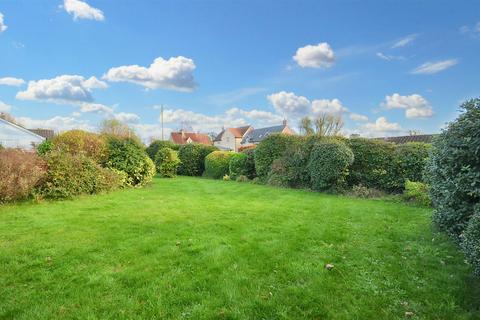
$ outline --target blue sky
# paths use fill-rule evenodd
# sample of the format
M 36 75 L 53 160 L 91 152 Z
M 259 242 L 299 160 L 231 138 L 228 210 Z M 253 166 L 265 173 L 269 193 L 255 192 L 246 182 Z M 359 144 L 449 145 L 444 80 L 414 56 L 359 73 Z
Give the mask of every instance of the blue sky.
M 52 127 L 58 130 L 77 128 L 94 130 L 102 119 L 114 117 L 130 123 L 144 139 L 160 134 L 158 106 L 164 104 L 166 133 L 184 124 L 198 131 L 215 132 L 226 126 L 251 124 L 256 127 L 277 124 L 285 117 L 294 128 L 302 116 L 316 116 L 323 113 L 341 114 L 345 122 L 345 134 L 359 133 L 365 136 L 400 135 L 412 130 L 433 134 L 457 115 L 459 102 L 479 95 L 480 47 L 480 1 L 200 1 L 2 0 L 0 4 L 0 111 L 9 111 L 28 127 Z

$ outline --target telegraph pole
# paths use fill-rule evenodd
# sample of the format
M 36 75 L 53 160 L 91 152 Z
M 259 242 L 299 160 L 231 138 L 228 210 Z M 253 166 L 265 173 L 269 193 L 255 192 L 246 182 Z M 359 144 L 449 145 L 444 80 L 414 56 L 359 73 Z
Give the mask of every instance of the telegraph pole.
M 164 125 L 163 110 L 164 112 L 163 103 L 161 106 L 161 128 L 162 142 L 164 139 Z

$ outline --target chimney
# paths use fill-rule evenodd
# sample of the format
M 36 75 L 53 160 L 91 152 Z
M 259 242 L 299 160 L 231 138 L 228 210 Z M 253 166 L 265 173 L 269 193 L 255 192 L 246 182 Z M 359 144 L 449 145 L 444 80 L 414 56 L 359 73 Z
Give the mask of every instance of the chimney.
M 287 119 L 284 119 L 282 123 L 283 123 L 283 126 L 287 126 Z
M 180 130 L 182 137 L 182 139 L 185 139 L 185 130 L 183 128 Z

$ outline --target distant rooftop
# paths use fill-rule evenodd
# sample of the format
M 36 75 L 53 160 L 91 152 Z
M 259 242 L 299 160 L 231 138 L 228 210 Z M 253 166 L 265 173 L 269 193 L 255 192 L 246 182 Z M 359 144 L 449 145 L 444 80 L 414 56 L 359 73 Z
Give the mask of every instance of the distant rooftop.
M 281 124 L 283 125 L 279 125 L 270 127 L 255 129 L 251 131 L 243 138 L 241 143 L 243 144 L 248 143 L 257 143 L 261 141 L 270 135 L 276 133 L 280 133 L 288 126 L 285 124 Z
M 391 142 L 397 144 L 404 144 L 410 142 L 417 142 L 430 143 L 432 142 L 434 137 L 438 135 L 439 134 L 422 134 L 420 135 L 411 135 L 403 136 L 389 137 L 375 138 L 373 139 L 380 140 Z

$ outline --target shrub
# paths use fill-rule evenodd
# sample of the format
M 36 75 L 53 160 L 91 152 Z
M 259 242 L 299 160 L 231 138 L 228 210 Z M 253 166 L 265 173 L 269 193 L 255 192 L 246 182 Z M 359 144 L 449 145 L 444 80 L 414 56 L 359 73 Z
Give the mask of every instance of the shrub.
M 431 200 L 428 193 L 428 186 L 421 182 L 414 182 L 406 179 L 405 185 L 405 189 L 403 194 L 403 198 L 408 201 L 424 206 L 431 206 Z
M 476 212 L 469 221 L 469 222 L 462 236 L 462 248 L 466 255 L 468 260 L 472 265 L 476 274 L 480 276 L 480 206 L 477 205 Z
M 294 144 L 299 142 L 299 139 L 294 136 L 282 134 L 272 134 L 264 139 L 255 149 L 255 167 L 256 173 L 261 179 L 265 179 L 270 171 L 272 163 L 276 159 L 280 158 L 284 154 L 288 147 L 290 147 Z
M 46 163 L 34 153 L 24 151 L 16 149 L 2 149 L 0 152 L 0 202 L 4 202 L 22 199 L 25 198 L 31 194 L 35 187 L 44 176 L 46 171 Z
M 231 179 L 229 175 L 227 174 L 225 174 L 222 179 L 224 180 L 222 181 L 230 181 Z
M 215 151 L 206 156 L 205 161 L 205 176 L 216 179 L 221 179 L 224 175 L 228 175 L 229 171 L 229 164 L 230 160 L 234 153 L 227 151 Z
M 168 147 L 164 147 L 158 151 L 155 157 L 155 164 L 158 172 L 162 177 L 166 177 L 171 178 L 176 177 L 177 169 L 180 163 L 177 152 Z
M 262 180 L 260 178 L 256 177 L 252 179 L 251 182 L 253 184 L 263 184 Z
M 244 175 L 241 175 L 237 177 L 236 180 L 238 182 L 245 182 L 249 181 L 248 177 Z
M 146 149 L 146 151 L 149 157 L 154 161 L 158 151 L 166 147 L 175 150 L 179 151 L 178 150 L 180 146 L 170 141 L 166 140 L 155 140 L 150 143 L 150 144 Z
M 255 150 L 251 149 L 244 152 L 233 154 L 230 160 L 229 167 L 229 172 L 232 179 L 236 179 L 238 176 L 243 175 L 249 178 L 255 178 L 255 172 L 254 151 Z
M 125 186 L 140 186 L 149 183 L 152 179 L 155 173 L 155 167 L 152 160 L 148 156 L 144 150 L 142 145 L 139 144 L 136 140 L 127 138 L 117 138 L 112 136 L 108 138 L 108 158 L 105 164 L 107 167 L 125 172 L 127 176 Z
M 178 153 L 181 163 L 178 169 L 178 173 L 181 175 L 194 176 L 201 176 L 205 169 L 205 157 L 212 152 L 218 150 L 216 147 L 203 145 L 199 144 L 186 144 L 180 146 Z
M 430 194 L 435 211 L 433 217 L 435 223 L 440 229 L 445 231 L 459 241 L 460 236 L 467 226 L 474 212 L 478 208 L 480 197 L 480 99 L 473 99 L 462 104 L 461 108 L 463 112 L 456 120 L 450 123 L 434 141 L 432 151 L 426 165 L 426 181 L 430 186 Z
M 277 159 L 275 159 L 271 165 L 271 168 L 266 180 L 266 183 L 269 185 L 279 187 L 288 187 L 289 183 L 287 175 L 287 165 L 284 160 L 285 158 L 281 157 L 283 158 Z
M 63 152 L 69 153 L 73 155 L 84 154 L 99 163 L 105 161 L 107 157 L 107 146 L 104 138 L 97 134 L 80 130 L 70 130 L 58 135 L 52 139 L 52 149 Z
M 352 164 L 354 157 L 352 152 L 345 143 L 337 139 L 326 138 L 317 142 L 314 146 L 311 152 L 308 167 L 310 174 L 312 190 L 328 190 L 337 191 L 343 188 L 348 172 L 348 167 Z
M 352 187 L 352 189 L 347 192 L 347 195 L 360 198 L 379 198 L 385 195 L 384 194 L 383 192 L 377 189 L 369 188 L 360 184 Z
M 61 198 L 70 198 L 77 195 L 84 194 L 92 194 L 101 191 L 105 183 L 102 174 L 102 168 L 92 159 L 83 154 L 75 155 L 66 152 L 58 151 L 51 151 L 45 157 L 48 166 L 47 173 L 39 188 L 39 193 L 46 198 L 60 199 Z
M 396 164 L 397 174 L 402 183 L 407 180 L 419 182 L 423 182 L 423 174 L 426 162 L 431 148 L 430 144 L 415 142 L 397 145 L 395 154 L 396 158 Z
M 36 150 L 38 155 L 43 156 L 52 149 L 52 145 L 53 145 L 51 140 L 45 140 L 38 145 Z
M 361 184 L 369 188 L 374 188 L 389 191 L 395 191 L 399 189 L 399 185 L 403 183 L 402 178 L 397 176 L 395 170 L 395 144 L 384 141 L 362 138 L 352 138 L 345 141 L 354 154 L 354 161 L 349 170 L 349 174 L 347 178 L 348 185 L 352 186 Z

